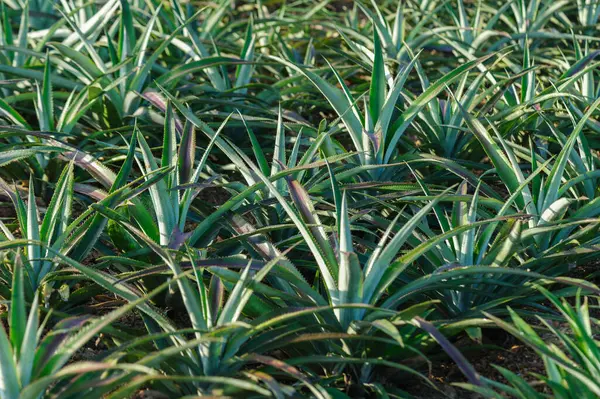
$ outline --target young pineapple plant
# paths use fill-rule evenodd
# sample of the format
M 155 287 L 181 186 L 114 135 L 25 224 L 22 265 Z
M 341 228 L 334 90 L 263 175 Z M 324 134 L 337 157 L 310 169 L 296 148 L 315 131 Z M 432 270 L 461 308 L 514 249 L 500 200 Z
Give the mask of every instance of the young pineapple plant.
M 54 193 L 41 221 L 39 208 L 36 202 L 36 196 L 32 178 L 31 177 L 26 203 L 22 200 L 20 191 L 11 189 L 4 181 L 0 182 L 4 191 L 12 199 L 17 216 L 22 237 L 29 241 L 26 250 L 25 269 L 27 298 L 31 299 L 33 295 L 45 282 L 46 277 L 56 269 L 57 264 L 54 260 L 54 252 L 59 252 L 65 254 L 69 252 L 72 242 L 69 236 L 68 227 L 71 221 L 73 194 L 73 163 L 69 163 L 65 168 L 54 188 Z M 15 240 L 15 236 L 3 225 L 7 240 Z
M 0 329 L 0 396 L 7 399 L 28 398 L 41 398 L 51 394 L 55 394 L 70 398 L 86 396 L 99 398 L 103 395 L 92 387 L 100 387 L 100 391 L 115 388 L 110 382 L 106 384 L 102 383 L 105 377 L 111 379 L 124 374 L 151 374 L 156 372 L 152 369 L 138 365 L 115 364 L 115 362 L 93 361 L 71 362 L 75 354 L 104 329 L 134 307 L 136 303 L 118 309 L 100 319 L 93 319 L 85 316 L 69 318 L 60 321 L 54 326 L 50 325 L 54 318 L 50 311 L 40 323 L 40 311 L 37 293 L 31 303 L 26 300 L 26 271 L 23 254 L 17 251 L 14 262 L 13 272 L 12 293 L 9 304 L 8 333 L 2 324 Z M 2 243 L 5 248 L 7 243 Z
M 496 324 L 534 351 L 543 361 L 546 375 L 536 373 L 526 378 L 502 367 L 495 366 L 505 379 L 505 383 L 484 379 L 486 387 L 475 387 L 465 384 L 460 385 L 491 398 L 502 398 L 506 395 L 521 398 L 543 398 L 552 397 L 569 399 L 574 398 L 594 398 L 600 396 L 600 387 L 598 378 L 600 374 L 600 343 L 595 333 L 599 326 L 599 322 L 592 314 L 598 307 L 596 297 L 583 297 L 579 291 L 571 303 L 565 299 L 561 299 L 543 288 L 539 288 L 544 297 L 555 307 L 559 314 L 551 320 L 537 316 L 536 327 L 510 309 L 511 323 L 489 315 Z
M 386 167 L 394 163 L 399 154 L 400 140 L 416 116 L 440 93 L 447 87 L 469 71 L 491 58 L 491 54 L 469 62 L 456 68 L 430 86 L 420 95 L 409 103 L 406 109 L 401 112 L 395 112 L 401 99 L 404 85 L 416 62 L 416 57 L 398 72 L 394 79 L 386 65 L 379 36 L 375 33 L 371 80 L 368 97 L 365 101 L 364 117 L 359 108 L 360 98 L 354 98 L 340 74 L 332 66 L 331 69 L 342 89 L 339 89 L 317 74 L 299 65 L 293 64 L 279 58 L 280 62 L 308 78 L 327 100 L 339 116 L 350 136 L 353 146 L 353 150 L 357 152 L 357 163 L 369 170 L 368 175 L 374 178 L 384 180 L 392 177 L 395 169 Z
M 400 312 L 397 317 L 389 318 L 389 312 L 397 309 L 386 307 L 385 297 L 390 286 L 412 261 L 410 256 L 395 259 L 420 222 L 439 201 L 439 197 L 427 204 L 413 216 L 401 215 L 407 219 L 403 225 L 397 225 L 400 215 L 390 224 L 371 254 L 362 260 L 354 250 L 347 196 L 340 191 L 333 173 L 331 177 L 335 201 L 336 226 L 334 235 L 322 225 L 320 218 L 307 191 L 292 177 L 287 177 L 287 189 L 294 206 L 290 204 L 276 186 L 246 158 L 246 160 L 299 231 L 302 238 L 302 243 L 314 259 L 318 277 L 314 284 L 317 290 L 309 295 L 317 305 L 330 307 L 330 313 L 322 316 L 331 328 L 340 333 L 340 345 L 335 351 L 342 364 L 334 368 L 341 371 L 344 366 L 343 357 L 356 356 L 363 350 L 379 352 L 375 349 L 364 349 L 361 343 L 353 344 L 353 336 L 359 341 L 379 333 L 392 338 L 391 345 L 399 345 L 408 353 L 431 340 L 428 334 L 413 335 L 406 344 L 401 337 L 414 334 L 414 326 L 411 322 L 413 316 L 427 314 L 430 303 L 404 313 Z M 366 381 L 370 378 L 370 366 L 359 372 L 359 379 Z
M 164 172 L 164 177 L 149 185 L 148 191 L 149 197 L 126 203 L 122 203 L 119 212 L 122 217 L 131 217 L 142 231 L 163 247 L 178 247 L 184 244 L 195 245 L 203 234 L 208 235 L 205 239 L 208 244 L 223 226 L 218 224 L 205 225 L 200 210 L 192 206 L 193 201 L 204 188 L 211 187 L 217 179 L 227 180 L 211 171 L 206 165 L 212 149 L 216 147 L 227 154 L 235 165 L 242 165 L 231 144 L 221 137 L 221 133 L 229 121 L 228 117 L 216 131 L 195 117 L 189 122 L 182 124 L 170 100 L 165 106 L 165 120 L 160 165 L 156 160 L 147 141 L 136 126 L 129 146 L 129 154 L 136 154 L 135 161 L 147 181 L 154 180 L 156 175 Z M 209 137 L 209 141 L 200 159 L 196 163 L 196 126 Z M 255 179 L 249 169 L 241 167 L 240 170 L 250 186 L 255 183 Z M 132 242 L 130 237 L 120 243 L 123 234 L 115 225 L 111 232 L 119 235 L 114 242 L 118 247 L 124 242 Z M 189 116 L 188 111 L 181 103 L 175 102 L 176 107 L 184 111 L 184 115 Z M 192 222 L 201 223 L 191 230 L 186 232 Z M 155 96 L 156 101 L 163 101 L 161 97 Z M 148 203 L 152 204 L 151 208 L 146 207 Z M 139 149 L 135 148 L 139 141 Z
M 431 295 L 441 301 L 437 307 L 445 318 L 477 317 L 482 310 L 492 311 L 500 302 L 521 298 L 516 293 L 520 290 L 531 291 L 531 287 L 523 283 L 531 269 L 526 268 L 520 256 L 526 247 L 522 242 L 523 225 L 527 223 L 529 216 L 516 214 L 507 217 L 503 216 L 505 211 L 514 200 L 513 196 L 504 204 L 492 198 L 484 198 L 480 192 L 480 186 L 476 187 L 472 196 L 468 195 L 468 184 L 464 181 L 450 200 L 452 206 L 450 210 L 441 203 L 433 207 L 435 218 L 430 222 L 424 220 L 420 227 L 420 232 L 409 240 L 417 252 L 421 250 L 422 256 L 418 261 L 418 267 L 407 271 L 397 284 L 398 292 L 389 298 L 390 303 L 397 303 L 413 291 L 417 293 L 423 289 L 425 297 Z M 426 186 L 421 184 L 427 198 L 435 198 L 429 191 Z M 541 276 L 531 274 L 529 278 L 537 279 Z M 435 288 L 438 284 L 450 289 Z M 437 245 L 423 245 L 434 241 Z M 403 201 L 411 201 L 409 196 Z M 440 240 L 440 236 L 449 238 Z M 428 280 L 428 286 L 422 286 Z
M 539 165 L 539 157 L 533 148 L 525 154 L 517 147 L 516 152 L 499 134 L 492 123 L 490 133 L 482 123 L 465 112 L 466 121 L 482 145 L 496 168 L 497 172 L 511 194 L 515 196 L 514 202 L 517 208 L 532 216 L 527 224 L 532 233 L 526 235 L 534 245 L 529 249 L 539 256 L 553 251 L 557 251 L 570 247 L 569 235 L 574 233 L 580 223 L 569 225 L 569 217 L 578 218 L 594 218 L 597 214 L 597 208 L 594 201 L 569 212 L 582 199 L 578 191 L 593 198 L 596 196 L 593 186 L 594 172 L 595 168 L 591 151 L 587 145 L 583 130 L 591 116 L 600 103 L 597 99 L 588 109 L 586 113 L 576 124 L 568 137 L 553 129 L 550 123 L 547 124 L 563 147 L 554 160 L 547 174 L 543 174 L 537 169 L 546 170 L 545 166 Z M 577 239 L 590 239 L 590 245 L 595 242 L 592 232 L 596 225 L 595 220 L 590 220 L 588 226 L 577 232 Z M 529 157 L 533 179 L 526 179 L 518 162 L 518 156 Z
M 234 394 L 249 393 L 268 395 L 272 391 L 295 392 L 292 387 L 269 383 L 261 373 L 246 373 L 241 370 L 248 363 L 256 363 L 275 367 L 288 372 L 311 391 L 319 393 L 322 389 L 317 384 L 313 384 L 298 370 L 272 358 L 266 352 L 272 345 L 260 350 L 250 345 L 254 340 L 262 341 L 261 334 L 268 334 L 274 327 L 291 321 L 294 317 L 282 317 L 278 319 L 263 318 L 259 315 L 282 313 L 285 302 L 298 298 L 286 292 L 279 292 L 262 282 L 275 268 L 287 278 L 291 286 L 304 290 L 307 298 L 314 291 L 302 280 L 286 270 L 283 254 L 266 263 L 261 263 L 249 260 L 239 273 L 225 268 L 234 266 L 223 259 L 206 259 L 204 251 L 197 251 L 182 242 L 163 247 L 111 209 L 98 207 L 99 211 L 112 218 L 161 258 L 173 275 L 173 280 L 162 284 L 157 290 L 168 285 L 176 284 L 183 304 L 183 313 L 189 320 L 190 329 L 177 330 L 175 324 L 156 312 L 143 308 L 145 324 L 151 334 L 148 340 L 138 343 L 134 340 L 125 345 L 125 349 L 151 342 L 153 351 L 147 354 L 138 352 L 130 355 L 136 357 L 135 364 L 144 367 L 160 368 L 169 377 L 165 379 L 151 375 L 128 382 L 115 393 L 119 397 L 130 395 L 143 384 L 151 383 L 157 388 L 170 394 L 190 394 L 201 395 L 221 392 Z M 135 303 L 144 298 L 139 296 L 138 291 L 122 283 L 135 279 L 148 273 L 130 275 L 124 280 L 77 265 L 76 266 L 83 274 L 115 294 Z M 116 350 L 111 357 L 118 359 L 125 354 Z M 281 301 L 270 298 L 273 294 L 282 296 Z M 191 263 L 191 270 L 184 270 L 185 263 Z M 168 381 L 180 381 L 176 387 Z M 298 317 L 311 312 L 299 312 Z M 255 319 L 249 319 L 244 315 L 252 315 Z

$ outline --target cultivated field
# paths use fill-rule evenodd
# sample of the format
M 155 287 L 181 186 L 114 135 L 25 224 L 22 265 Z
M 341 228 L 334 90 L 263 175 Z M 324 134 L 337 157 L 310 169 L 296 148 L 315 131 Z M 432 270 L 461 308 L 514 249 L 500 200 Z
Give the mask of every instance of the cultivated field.
M 595 399 L 600 397 L 600 339 L 598 269 L 600 254 L 600 2 L 594 0 L 94 0 L 1 0 L 0 15 L 0 399 L 178 398 L 215 397 L 262 398 L 523 398 Z

